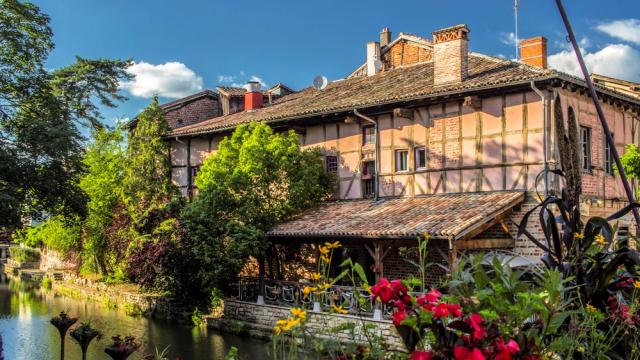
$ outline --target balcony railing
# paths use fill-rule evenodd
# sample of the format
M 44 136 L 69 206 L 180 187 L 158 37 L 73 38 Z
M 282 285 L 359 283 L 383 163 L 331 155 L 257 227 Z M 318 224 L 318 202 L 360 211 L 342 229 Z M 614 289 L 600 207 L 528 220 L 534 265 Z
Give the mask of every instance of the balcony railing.
M 364 316 L 373 316 L 374 303 L 369 292 L 363 288 L 335 285 L 320 293 L 312 293 L 305 297 L 302 290 L 307 286 L 313 286 L 309 283 L 264 279 L 264 300 L 266 304 L 288 307 L 300 307 L 312 309 L 315 302 L 319 303 L 322 311 L 331 312 L 334 305 L 340 306 L 351 315 Z M 239 300 L 253 302 L 257 301 L 259 293 L 259 280 L 255 278 L 244 278 L 234 285 L 234 297 Z M 383 318 L 390 318 L 393 311 L 393 307 L 382 307 Z

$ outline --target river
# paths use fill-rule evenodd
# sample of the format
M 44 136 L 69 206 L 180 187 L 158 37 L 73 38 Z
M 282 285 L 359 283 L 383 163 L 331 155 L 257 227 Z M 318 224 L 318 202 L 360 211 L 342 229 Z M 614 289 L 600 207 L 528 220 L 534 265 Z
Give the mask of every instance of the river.
M 222 360 L 229 349 L 233 346 L 239 349 L 239 358 L 255 360 L 266 358 L 267 343 L 259 340 L 215 332 L 201 328 L 196 328 L 140 317 L 128 316 L 121 311 L 106 308 L 94 303 L 87 303 L 61 296 L 55 296 L 52 292 L 26 289 L 23 282 L 9 280 L 2 274 L 0 284 L 0 334 L 3 344 L 4 360 L 59 360 L 60 344 L 58 332 L 48 321 L 62 311 L 67 312 L 70 316 L 79 317 L 78 323 L 90 321 L 91 326 L 103 332 L 103 338 L 98 341 L 94 340 L 89 348 L 87 359 L 110 359 L 103 351 L 114 335 L 132 335 L 144 346 L 128 359 L 143 359 L 145 354 L 154 353 L 156 348 L 161 351 L 168 346 L 169 359 L 187 360 L 191 359 Z M 66 359 L 70 360 L 81 359 L 80 348 L 71 337 L 67 335 L 65 345 Z

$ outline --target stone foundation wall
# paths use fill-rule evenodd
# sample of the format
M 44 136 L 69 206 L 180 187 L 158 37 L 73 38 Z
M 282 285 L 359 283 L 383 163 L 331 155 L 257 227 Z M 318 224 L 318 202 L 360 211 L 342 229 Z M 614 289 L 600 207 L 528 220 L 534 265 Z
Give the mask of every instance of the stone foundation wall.
M 218 318 L 210 317 L 206 319 L 208 327 L 219 330 L 241 332 L 255 337 L 270 338 L 273 332 L 273 328 L 277 320 L 289 318 L 290 314 L 290 308 L 271 305 L 258 305 L 254 303 L 228 299 L 225 302 L 223 316 Z M 369 325 L 376 325 L 373 329 L 368 331 L 373 335 L 383 337 L 393 349 L 403 349 L 402 341 L 389 320 L 376 321 L 370 318 L 365 318 L 348 315 L 341 315 L 325 313 L 314 313 L 308 310 L 306 326 L 310 334 L 321 337 L 332 337 L 344 342 L 356 341 L 360 342 L 367 341 L 361 327 Z M 356 324 L 355 339 L 351 337 L 349 329 L 330 333 L 330 329 L 349 323 Z

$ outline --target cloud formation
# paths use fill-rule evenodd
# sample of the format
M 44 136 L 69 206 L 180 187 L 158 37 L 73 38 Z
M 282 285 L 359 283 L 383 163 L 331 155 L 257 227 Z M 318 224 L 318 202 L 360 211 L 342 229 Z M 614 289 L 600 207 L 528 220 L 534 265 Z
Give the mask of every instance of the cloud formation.
M 184 64 L 179 62 L 170 62 L 156 65 L 142 61 L 133 63 L 126 71 L 134 77 L 131 81 L 121 82 L 120 87 L 128 91 L 133 95 L 138 97 L 149 98 L 155 95 L 168 98 L 181 98 L 192 94 L 203 89 L 203 79 L 190 69 Z
M 640 20 L 631 18 L 633 19 L 630 19 L 615 20 L 607 23 L 603 23 L 597 26 L 596 25 L 596 29 L 614 38 L 640 45 Z
M 610 44 L 599 50 L 591 52 L 581 49 L 585 62 L 590 73 L 596 73 L 617 78 L 633 81 L 640 82 L 640 51 L 637 50 L 626 44 Z M 565 49 L 548 57 L 549 66 L 555 69 L 566 72 L 570 74 L 583 77 L 573 50 Z

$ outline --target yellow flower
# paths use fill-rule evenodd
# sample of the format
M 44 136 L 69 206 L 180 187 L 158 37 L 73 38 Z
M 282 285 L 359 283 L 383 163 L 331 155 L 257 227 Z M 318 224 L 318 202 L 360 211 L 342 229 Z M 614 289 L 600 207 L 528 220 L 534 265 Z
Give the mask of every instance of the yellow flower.
M 302 319 L 306 319 L 306 311 L 300 308 L 292 308 L 291 311 L 292 315 L 297 318 Z
M 428 232 L 425 232 L 423 235 L 423 236 L 425 240 L 429 240 L 431 236 Z
M 283 332 L 284 328 L 288 322 L 288 320 L 278 320 L 276 323 L 275 327 L 274 325 L 274 332 L 276 335 L 280 335 Z
M 333 305 L 332 307 L 334 312 L 338 314 L 347 314 L 348 312 L 349 311 L 345 309 L 341 306 L 339 306 Z
M 635 282 L 634 280 L 634 287 L 638 289 L 640 289 L 640 280 L 636 280 Z
M 599 234 L 595 236 L 595 242 L 600 245 L 606 245 L 606 241 L 605 237 L 601 234 Z
M 289 331 L 294 328 L 301 324 L 301 320 L 299 319 L 288 319 L 287 322 L 283 328 L 284 331 Z
M 330 288 L 332 286 L 328 283 L 324 283 L 317 286 L 318 293 L 319 292 L 321 292 Z
M 321 261 L 325 263 L 329 263 L 330 259 L 328 256 L 324 255 L 321 256 Z
M 312 287 L 306 286 L 307 287 L 303 288 L 303 294 L 306 298 L 311 292 L 315 292 L 317 289 L 316 287 Z
M 594 313 L 598 311 L 597 308 L 596 308 L 592 305 L 591 304 L 587 304 L 586 307 L 587 312 L 592 313 Z
M 310 277 L 312 280 L 316 280 L 316 281 L 321 279 L 321 274 L 317 273 L 312 273 Z
M 574 239 L 583 239 L 584 237 L 584 233 L 580 232 L 579 233 L 575 233 L 574 235 Z
M 325 246 L 321 246 L 320 248 L 319 246 L 319 251 L 321 254 L 322 255 L 327 255 L 330 251 L 330 249 L 329 248 Z
M 341 247 L 341 245 L 339 241 L 336 241 L 332 243 L 328 242 L 325 242 L 325 247 L 327 247 L 329 249 L 336 249 L 340 247 Z

